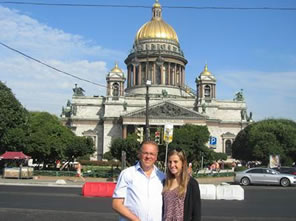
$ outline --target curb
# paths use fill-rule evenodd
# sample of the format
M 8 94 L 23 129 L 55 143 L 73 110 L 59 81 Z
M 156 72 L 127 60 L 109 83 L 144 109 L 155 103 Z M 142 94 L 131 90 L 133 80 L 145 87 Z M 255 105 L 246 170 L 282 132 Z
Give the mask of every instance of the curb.
M 48 183 L 19 183 L 11 182 L 13 183 L 6 182 L 4 183 L 0 182 L 0 186 L 35 186 L 52 187 L 60 187 L 81 188 L 83 187 L 83 184 L 64 184 Z

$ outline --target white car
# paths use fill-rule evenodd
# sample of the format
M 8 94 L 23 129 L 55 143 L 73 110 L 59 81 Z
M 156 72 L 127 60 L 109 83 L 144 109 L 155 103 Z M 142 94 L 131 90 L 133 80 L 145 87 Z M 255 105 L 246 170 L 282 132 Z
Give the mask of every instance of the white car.
M 251 168 L 237 173 L 235 173 L 234 182 L 246 186 L 250 184 L 259 184 L 280 185 L 284 187 L 286 187 L 292 185 L 296 185 L 296 175 L 284 174 L 278 172 L 278 171 L 268 168 Z

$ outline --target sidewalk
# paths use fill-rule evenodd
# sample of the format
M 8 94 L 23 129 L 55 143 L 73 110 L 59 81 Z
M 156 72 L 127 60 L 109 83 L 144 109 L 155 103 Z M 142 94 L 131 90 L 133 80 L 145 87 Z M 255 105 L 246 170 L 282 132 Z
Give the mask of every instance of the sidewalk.
M 0 178 L 0 185 L 16 185 L 37 186 L 68 187 L 74 187 L 81 188 L 85 182 L 114 182 L 104 178 L 99 178 L 85 177 L 85 181 L 78 177 L 67 177 L 47 176 L 37 176 L 39 177 L 35 177 L 32 179 L 8 179 Z M 204 178 L 199 178 L 197 179 L 200 184 L 211 184 L 218 185 L 222 183 L 232 183 L 233 181 L 233 177 L 208 177 Z

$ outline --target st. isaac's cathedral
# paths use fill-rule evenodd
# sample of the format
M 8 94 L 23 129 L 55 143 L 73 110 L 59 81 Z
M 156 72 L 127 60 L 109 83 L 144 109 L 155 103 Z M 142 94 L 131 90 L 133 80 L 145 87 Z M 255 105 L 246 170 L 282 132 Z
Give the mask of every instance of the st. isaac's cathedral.
M 157 0 L 152 7 L 152 19 L 146 23 L 137 31 L 131 52 L 125 60 L 127 71 L 127 77 L 117 64 L 106 76 L 106 83 L 107 87 L 106 96 L 85 96 L 82 88 L 75 86 L 72 100 L 68 102 L 61 115 L 65 124 L 71 128 L 76 135 L 92 137 L 94 141 L 96 151 L 92 158 L 94 160 L 101 160 L 104 153 L 109 151 L 112 140 L 118 137 L 126 138 L 128 134 L 138 131 L 142 132 L 148 120 L 151 139 L 163 136 L 163 129 L 168 123 L 176 128 L 186 124 L 203 125 L 207 126 L 211 136 L 208 146 L 216 151 L 225 153 L 231 158 L 231 146 L 238 132 L 249 124 L 252 120 L 251 113 L 247 115 L 247 107 L 241 90 L 236 94 L 234 99 L 228 100 L 217 100 L 216 95 L 216 78 L 208 69 L 207 64 L 196 79 L 196 89 L 191 89 L 185 83 L 185 69 L 187 62 L 180 45 L 177 34 L 173 28 L 162 19 L 162 9 Z M 148 118 L 147 116 L 146 107 L 148 107 Z

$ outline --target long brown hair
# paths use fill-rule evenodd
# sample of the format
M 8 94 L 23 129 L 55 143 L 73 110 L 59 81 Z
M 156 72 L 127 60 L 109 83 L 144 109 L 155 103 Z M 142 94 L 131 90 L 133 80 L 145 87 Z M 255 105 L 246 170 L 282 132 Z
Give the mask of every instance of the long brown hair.
M 183 150 L 179 149 L 175 149 L 171 151 L 170 151 L 168 155 L 168 158 L 172 156 L 173 155 L 177 155 L 182 162 L 182 170 L 180 176 L 180 182 L 178 188 L 178 195 L 181 196 L 185 196 L 186 191 L 188 182 L 190 177 L 187 170 L 187 161 L 186 156 Z M 168 168 L 166 175 L 165 186 L 164 184 L 163 192 L 168 191 L 169 191 L 171 186 L 172 186 L 172 182 L 175 177 L 170 171 Z

